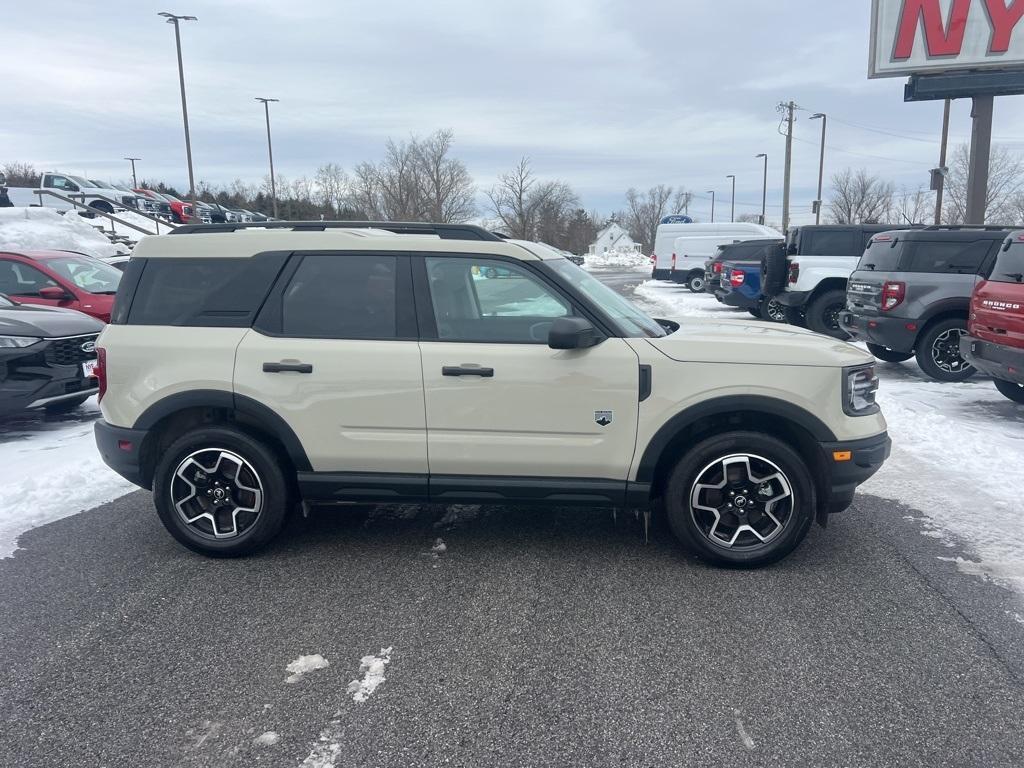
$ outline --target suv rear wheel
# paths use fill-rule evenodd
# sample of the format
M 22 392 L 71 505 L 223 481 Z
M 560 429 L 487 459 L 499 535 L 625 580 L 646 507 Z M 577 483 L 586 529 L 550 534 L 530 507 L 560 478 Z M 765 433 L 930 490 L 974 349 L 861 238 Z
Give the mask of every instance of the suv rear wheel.
M 923 372 L 932 379 L 943 382 L 959 382 L 967 380 L 977 373 L 977 369 L 964 359 L 960 352 L 960 338 L 967 334 L 967 322 L 965 318 L 949 318 L 929 327 L 918 342 L 916 354 L 917 361 Z
M 288 485 L 282 472 L 280 459 L 266 446 L 246 433 L 227 427 L 204 427 L 188 432 L 175 441 L 163 454 L 156 467 L 153 486 L 154 502 L 161 521 L 174 538 L 193 551 L 213 557 L 232 557 L 246 555 L 263 546 L 282 529 L 289 502 Z
M 802 307 L 792 307 L 783 305 L 783 313 L 787 324 L 803 328 L 807 328 L 806 316 Z
M 829 290 L 814 299 L 807 308 L 806 317 L 807 327 L 818 333 L 828 335 L 841 340 L 845 340 L 850 337 L 842 328 L 839 321 L 839 317 L 846 305 L 846 292 L 841 290 Z
M 907 361 L 914 357 L 914 353 L 904 353 L 891 350 L 883 346 L 871 343 L 867 343 L 866 345 L 869 352 L 879 360 L 892 363 L 898 363 Z
M 787 318 L 784 306 L 774 299 L 765 297 L 761 301 L 759 309 L 759 316 L 764 320 L 772 322 L 781 323 L 787 322 Z
M 994 379 L 994 383 L 999 392 L 1012 401 L 1020 404 L 1024 404 L 1024 385 L 998 379 Z
M 690 273 L 685 284 L 690 291 L 696 293 L 701 293 L 704 291 L 706 284 L 705 276 L 703 272 L 695 271 Z
M 748 567 L 764 566 L 782 559 L 796 548 L 806 536 L 813 520 L 816 507 L 815 489 L 809 469 L 803 459 L 785 443 L 761 433 L 747 432 L 730 432 L 707 439 L 696 446 L 678 462 L 668 481 L 665 504 L 670 526 L 677 538 L 694 554 L 717 565 Z

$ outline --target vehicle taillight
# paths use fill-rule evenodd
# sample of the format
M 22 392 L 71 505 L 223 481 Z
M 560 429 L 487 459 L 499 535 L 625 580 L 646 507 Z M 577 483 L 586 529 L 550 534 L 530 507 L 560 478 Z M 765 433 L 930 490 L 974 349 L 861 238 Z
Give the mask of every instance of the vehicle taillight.
M 745 273 L 741 270 L 733 269 L 729 277 L 730 284 L 734 287 L 740 287 L 745 282 Z
M 722 266 L 723 266 L 721 262 L 720 262 L 713 264 L 713 270 L 715 274 L 721 274 L 722 270 Z
M 800 268 L 798 263 L 790 263 L 788 270 L 788 282 L 791 284 L 795 284 L 799 281 Z
M 671 271 L 674 272 L 676 268 L 677 256 L 674 252 L 671 261 Z
M 888 312 L 902 304 L 905 298 L 906 292 L 906 283 L 897 281 L 892 281 L 884 283 L 881 301 L 881 311 Z
M 107 390 L 106 352 L 103 347 L 97 347 L 97 365 L 94 374 L 98 381 L 98 400 L 102 400 Z

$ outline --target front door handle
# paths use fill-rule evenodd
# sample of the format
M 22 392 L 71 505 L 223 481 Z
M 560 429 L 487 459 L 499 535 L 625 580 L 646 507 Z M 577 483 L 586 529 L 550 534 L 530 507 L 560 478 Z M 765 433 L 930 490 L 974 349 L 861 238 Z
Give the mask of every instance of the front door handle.
M 299 363 L 280 363 L 264 362 L 262 368 L 263 372 L 270 373 L 278 373 L 291 372 L 303 374 L 313 374 L 313 367 L 311 364 Z
M 453 377 L 474 376 L 482 378 L 493 378 L 495 373 L 493 368 L 488 368 L 476 366 L 445 366 L 442 370 L 443 376 L 448 377 Z

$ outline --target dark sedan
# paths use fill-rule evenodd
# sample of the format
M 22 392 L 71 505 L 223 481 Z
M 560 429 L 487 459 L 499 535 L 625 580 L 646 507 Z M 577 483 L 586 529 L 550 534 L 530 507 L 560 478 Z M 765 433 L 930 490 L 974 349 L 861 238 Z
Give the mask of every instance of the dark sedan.
M 21 305 L 0 293 L 0 417 L 30 409 L 45 409 L 51 412 L 67 412 L 81 405 L 98 390 L 98 381 L 95 376 L 97 359 L 96 340 L 104 324 L 80 312 L 52 307 Z

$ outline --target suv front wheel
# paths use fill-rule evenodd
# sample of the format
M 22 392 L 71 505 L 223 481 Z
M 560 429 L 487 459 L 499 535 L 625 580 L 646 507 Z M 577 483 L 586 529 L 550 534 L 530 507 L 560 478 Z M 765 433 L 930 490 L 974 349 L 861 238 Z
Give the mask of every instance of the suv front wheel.
M 1015 403 L 1024 404 L 1024 385 L 1004 380 L 994 379 L 994 383 L 999 392 Z
M 916 351 L 917 362 L 924 373 L 933 379 L 942 382 L 962 382 L 977 374 L 977 369 L 962 357 L 960 350 L 960 338 L 967 334 L 967 322 L 965 318 L 951 318 L 937 323 L 928 329 L 919 340 Z
M 156 467 L 153 486 L 154 502 L 161 521 L 172 536 L 189 549 L 211 557 L 235 557 L 249 554 L 263 546 L 282 529 L 289 502 L 288 487 L 277 456 L 263 444 L 248 434 L 229 427 L 212 426 L 193 430 L 178 438 L 163 454 Z
M 730 432 L 702 441 L 678 462 L 668 481 L 665 505 L 671 529 L 684 546 L 699 557 L 718 565 L 756 568 L 773 563 L 790 554 L 806 537 L 814 517 L 816 496 L 811 474 L 804 460 L 788 445 L 764 434 L 751 432 Z

